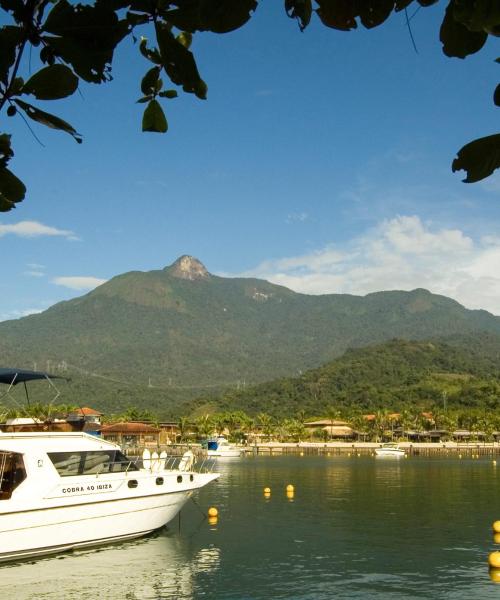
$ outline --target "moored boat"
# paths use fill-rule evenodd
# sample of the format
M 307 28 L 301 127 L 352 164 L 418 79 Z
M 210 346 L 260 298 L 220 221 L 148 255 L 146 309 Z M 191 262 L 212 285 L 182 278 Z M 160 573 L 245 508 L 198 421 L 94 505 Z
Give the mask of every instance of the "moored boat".
M 401 448 L 400 448 L 398 444 L 394 443 L 386 443 L 380 447 L 375 449 L 375 453 L 377 457 L 394 457 L 399 458 L 405 456 L 405 451 Z
M 219 436 L 215 439 L 208 440 L 207 445 L 207 453 L 209 457 L 222 458 L 237 458 L 242 456 L 242 450 L 239 448 L 230 444 L 226 438 L 222 436 Z
M 119 445 L 82 432 L 47 432 L 0 433 L 0 562 L 35 557 L 81 547 L 97 545 L 141 536 L 162 527 L 174 518 L 195 491 L 217 478 L 218 474 L 195 468 L 193 455 L 179 458 L 167 468 L 165 456 L 146 467 L 141 467 L 122 453 Z M 20 381 L 46 377 L 45 373 L 31 372 L 17 373 L 15 383 Z

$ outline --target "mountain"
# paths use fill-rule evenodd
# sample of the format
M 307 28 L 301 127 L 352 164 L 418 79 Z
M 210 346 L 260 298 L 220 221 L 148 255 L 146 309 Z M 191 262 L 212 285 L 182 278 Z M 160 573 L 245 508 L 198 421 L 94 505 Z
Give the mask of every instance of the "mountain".
M 244 390 L 231 390 L 221 395 L 199 398 L 185 405 L 185 410 L 192 414 L 241 410 L 252 416 L 264 412 L 276 417 L 293 416 L 301 412 L 308 417 L 329 415 L 332 409 L 369 412 L 385 409 L 396 411 L 420 409 L 427 410 L 442 406 L 445 399 L 449 408 L 481 408 L 496 412 L 500 396 L 500 336 L 495 334 L 477 334 L 471 337 L 459 336 L 450 338 L 445 342 L 437 340 L 421 341 L 391 340 L 382 344 L 347 351 L 344 355 L 321 367 L 306 372 L 299 377 L 280 379 L 252 386 Z
M 292 375 L 331 361 L 350 348 L 360 347 L 394 338 L 419 339 L 442 336 L 475 334 L 482 332 L 500 333 L 500 318 L 485 311 L 469 311 L 452 299 L 432 294 L 425 290 L 376 292 L 363 297 L 341 294 L 314 296 L 304 295 L 259 279 L 225 278 L 210 274 L 200 261 L 184 255 L 165 269 L 146 272 L 130 272 L 117 276 L 84 296 L 54 305 L 43 313 L 0 323 L 0 351 L 3 365 L 31 368 L 66 369 L 74 381 L 73 396 L 102 409 L 145 404 L 166 410 L 196 395 Z

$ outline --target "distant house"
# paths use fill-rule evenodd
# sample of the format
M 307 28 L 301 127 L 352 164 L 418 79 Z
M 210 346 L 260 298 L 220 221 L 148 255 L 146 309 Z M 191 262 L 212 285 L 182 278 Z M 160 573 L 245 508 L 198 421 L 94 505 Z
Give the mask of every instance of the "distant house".
M 72 431 L 72 427 L 64 419 L 55 419 L 48 421 L 43 421 L 31 418 L 13 418 L 7 420 L 0 428 L 5 432 L 15 433 L 16 432 L 31 432 L 54 431 L 58 431 L 63 432 Z
M 326 435 L 331 438 L 342 439 L 350 439 L 354 438 L 358 435 L 347 422 L 333 419 L 322 419 L 320 420 L 307 422 L 303 424 L 309 431 L 320 431 L 325 432 Z
M 100 435 L 101 427 L 101 421 L 102 413 L 89 407 L 81 407 L 67 414 L 66 421 L 72 426 L 73 430 L 80 431 L 96 435 Z
M 160 443 L 160 429 L 144 422 L 123 422 L 101 426 L 101 434 L 104 439 L 114 442 L 124 447 L 137 447 L 158 446 Z

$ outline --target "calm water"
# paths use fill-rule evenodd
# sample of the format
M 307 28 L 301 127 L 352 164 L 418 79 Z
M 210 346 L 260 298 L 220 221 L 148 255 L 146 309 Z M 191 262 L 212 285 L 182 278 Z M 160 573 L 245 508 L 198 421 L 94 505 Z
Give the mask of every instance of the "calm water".
M 205 510 L 211 505 L 219 507 L 218 524 L 211 527 L 191 501 L 182 512 L 180 530 L 176 521 L 160 533 L 138 541 L 0 568 L 0 591 L 6 599 L 127 599 L 131 600 L 211 598 L 238 600 L 298 599 L 479 599 L 500 598 L 500 585 L 490 581 L 487 565 L 487 554 L 495 548 L 490 524 L 500 518 L 500 466 L 496 469 L 490 460 L 473 460 L 413 458 L 402 460 L 388 459 L 325 457 L 256 457 L 218 464 L 222 479 L 199 494 L 195 502 Z M 287 499 L 284 487 L 293 482 L 296 490 L 293 500 Z M 268 485 L 273 490 L 270 499 L 265 500 L 262 489 Z

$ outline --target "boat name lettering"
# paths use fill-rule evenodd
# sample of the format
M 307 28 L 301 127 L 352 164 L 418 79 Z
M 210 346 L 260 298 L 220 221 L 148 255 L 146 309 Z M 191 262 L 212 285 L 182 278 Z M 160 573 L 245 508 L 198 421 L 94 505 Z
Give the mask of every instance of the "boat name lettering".
M 62 493 L 66 494 L 67 493 L 76 493 L 93 492 L 97 492 L 105 490 L 112 490 L 112 484 L 108 483 L 102 483 L 104 484 L 88 485 L 86 487 L 80 486 L 62 488 Z

